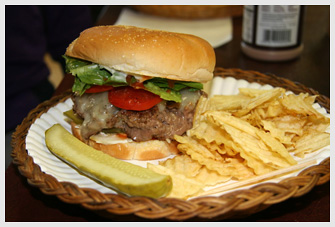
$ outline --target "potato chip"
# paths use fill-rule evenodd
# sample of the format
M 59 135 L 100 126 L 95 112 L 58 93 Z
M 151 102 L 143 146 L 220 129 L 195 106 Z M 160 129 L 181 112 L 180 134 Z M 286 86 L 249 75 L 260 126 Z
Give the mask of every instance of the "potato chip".
M 198 103 L 196 107 L 193 119 L 193 127 L 197 126 L 202 119 L 204 118 L 203 114 L 209 107 L 209 101 L 207 97 L 201 96 L 199 99 Z
M 209 143 L 202 139 L 198 139 L 197 142 L 205 147 L 215 156 L 215 160 L 221 161 L 225 160 L 222 158 L 224 157 L 220 155 L 222 154 L 226 154 L 226 150 L 224 145 L 222 146 L 217 145 L 215 142 L 213 142 Z
M 304 116 L 312 115 L 317 116 L 321 118 L 324 118 L 324 116 L 314 109 L 310 102 L 311 102 L 310 98 L 308 98 L 308 94 L 306 93 L 301 93 L 298 95 L 290 94 L 288 95 L 284 95 L 282 99 L 278 99 L 284 107 L 288 110 L 293 112 L 297 114 L 306 115 Z
M 269 103 L 268 104 L 266 111 L 265 118 L 271 118 L 279 116 L 282 114 L 283 114 L 284 110 L 282 105 L 281 104 L 278 100 L 275 100 Z
M 330 119 L 326 117 L 322 118 L 321 118 L 314 116 L 308 116 L 307 118 L 307 122 L 304 127 L 304 130 L 306 130 L 306 128 L 310 128 L 320 132 L 323 132 L 327 130 L 329 126 L 330 122 Z
M 176 173 L 183 174 L 187 177 L 194 177 L 199 174 L 199 172 L 202 167 L 203 166 L 196 161 L 191 159 L 190 156 L 186 155 L 180 155 L 178 156 L 173 157 L 175 158 L 165 160 L 165 161 L 159 163 L 159 164 L 168 168 L 175 171 Z
M 188 136 L 194 137 L 198 139 L 202 139 L 206 141 L 208 143 L 214 142 L 216 137 L 222 138 L 218 140 L 220 141 L 221 140 L 225 141 L 228 140 L 224 137 L 227 136 L 217 126 L 210 124 L 204 121 L 202 121 L 196 126 L 191 129 L 187 132 Z M 222 143 L 217 143 L 220 144 Z
M 267 164 L 275 168 L 287 167 L 289 165 L 296 164 L 296 162 L 291 156 L 283 145 L 275 139 L 268 134 L 251 125 L 247 122 L 241 120 L 235 117 L 220 113 L 216 112 L 211 112 L 206 114 L 209 116 L 209 120 L 212 121 L 225 130 L 229 133 L 234 141 L 239 144 L 242 149 L 249 153 L 249 155 L 255 158 L 259 158 Z
M 255 132 L 255 128 L 250 125 L 249 123 L 238 118 L 227 112 L 221 111 L 207 111 L 205 114 L 209 122 L 214 124 L 221 128 L 225 124 L 227 124 L 239 129 L 251 135 L 256 135 Z
M 330 144 L 330 134 L 326 132 L 320 132 L 313 130 L 309 130 L 309 132 L 305 134 L 296 141 L 295 149 L 293 151 L 295 155 L 303 159 L 306 154 L 311 153 L 317 150 Z
M 222 183 L 226 182 L 232 179 L 232 176 L 224 176 L 220 175 L 217 171 L 208 170 L 206 166 L 203 166 L 200 170 L 197 176 L 195 176 L 194 180 L 201 183 L 205 186 L 213 186 Z
M 259 95 L 254 98 L 253 98 L 243 106 L 242 105 L 242 109 L 235 112 L 234 115 L 239 117 L 244 115 L 250 112 L 251 110 L 264 103 L 280 96 L 285 93 L 285 89 L 281 88 L 277 88 L 270 90 L 266 90 L 266 92 L 261 92 L 263 93 Z
M 260 130 L 257 130 L 257 134 L 260 139 L 269 147 L 272 152 L 276 152 L 278 154 L 286 160 L 289 164 L 293 165 L 297 164 L 297 163 L 289 153 L 286 149 L 283 144 L 282 144 L 270 135 L 270 134 Z M 271 154 L 274 156 L 276 156 L 275 153 Z
M 216 160 L 216 156 L 206 148 L 193 139 L 189 137 L 184 137 L 175 135 L 175 137 L 176 141 L 182 144 L 187 144 L 188 147 L 192 148 L 197 150 L 199 154 L 205 158 L 209 159 Z
M 175 135 L 175 139 L 179 142 L 178 149 L 187 154 L 194 160 L 198 161 L 200 164 L 206 166 L 208 170 L 217 171 L 221 176 L 225 176 L 240 177 L 238 176 L 242 174 L 237 172 L 235 167 L 233 163 L 230 163 L 232 162 L 228 160 L 220 161 L 216 160 L 207 155 L 209 153 L 208 149 L 194 140 L 188 137 L 184 137 L 178 136 Z M 247 173 L 242 173 L 245 175 L 252 176 L 253 174 L 251 170 Z
M 175 135 L 175 139 L 179 142 L 178 149 L 187 154 L 194 160 L 198 161 L 201 165 L 205 165 L 208 169 L 216 171 L 222 175 L 232 175 L 234 168 L 230 167 L 225 169 L 224 167 L 223 169 L 223 163 L 220 161 L 216 161 L 212 155 L 207 155 L 212 153 L 207 149 L 207 148 L 188 137 L 184 137 L 178 136 Z
M 291 164 L 288 161 L 279 155 L 268 148 L 260 138 L 252 136 L 246 133 L 239 131 L 232 127 L 228 125 L 224 126 L 233 136 L 234 141 L 239 144 L 242 148 L 241 156 L 248 161 L 248 165 L 255 170 L 256 174 L 262 174 L 271 170 L 287 167 Z M 260 167 L 266 171 L 264 172 L 260 170 L 259 163 L 264 164 Z M 258 161 L 257 166 L 252 165 L 257 163 L 256 161 Z M 250 159 L 251 156 L 254 160 Z
M 284 130 L 288 133 L 293 133 L 298 135 L 302 135 L 304 131 L 303 128 L 306 123 L 307 119 L 296 116 L 289 115 L 285 115 L 285 116 L 273 118 L 271 120 L 275 125 L 278 128 Z
M 200 193 L 204 191 L 203 190 L 204 185 L 190 178 L 188 178 L 182 174 L 179 174 L 172 170 L 166 167 L 160 165 L 156 165 L 149 163 L 148 162 L 147 167 L 148 168 L 160 174 L 169 175 L 171 176 L 172 180 L 173 186 L 171 191 L 167 197 L 171 197 L 183 199 L 186 199 L 190 197 Z
M 256 110 L 251 110 L 250 113 L 241 117 L 240 118 L 240 119 L 245 121 L 254 126 L 260 128 L 262 127 L 262 119 L 264 119 L 265 111 L 264 113 L 263 109 L 254 109 Z
M 188 131 L 188 136 L 190 136 L 198 140 L 200 140 L 200 143 L 205 146 L 210 150 L 212 151 L 216 149 L 220 154 L 225 154 L 228 150 L 232 156 L 235 153 L 234 151 L 238 151 L 239 149 L 233 142 L 229 134 L 228 134 L 224 131 L 219 128 L 218 126 L 210 124 L 204 121 L 199 123 L 199 125 L 195 127 Z M 207 144 L 206 145 L 203 141 L 207 142 Z M 224 146 L 220 146 L 223 145 L 224 143 Z
M 240 154 L 240 156 L 244 159 L 247 166 L 253 169 L 256 174 L 256 175 L 260 175 L 268 173 L 275 170 L 276 169 L 272 167 L 268 165 L 267 165 L 262 161 L 259 159 L 255 158 L 252 156 L 249 155 L 251 154 L 245 151 L 242 151 Z
M 314 95 L 312 96 L 307 93 L 305 93 L 305 95 L 304 100 L 307 105 L 313 105 L 315 102 L 317 95 Z
M 209 101 L 211 108 L 212 106 L 211 110 L 225 110 L 225 111 L 241 109 L 246 103 L 250 101 L 251 98 L 247 96 L 243 95 L 214 95 Z
M 209 170 L 204 166 L 199 164 L 198 162 L 190 158 L 190 156 L 186 155 L 180 155 L 162 162 L 159 164 L 174 171 L 179 174 L 181 174 L 198 182 L 204 185 L 205 186 L 211 186 L 215 185 L 219 183 L 225 182 L 231 179 L 231 176 L 222 176 L 217 173 L 219 172 Z
M 271 136 L 275 138 L 283 144 L 287 145 L 291 145 L 294 143 L 290 140 L 293 138 L 286 134 L 286 130 L 282 128 L 276 126 L 276 125 L 273 121 L 267 120 L 262 120 L 263 127 L 265 130 L 270 132 Z
M 305 94 L 296 95 L 281 88 L 276 88 L 268 90 L 263 90 L 248 88 L 239 88 L 239 95 L 216 95 L 210 98 L 201 97 L 194 115 L 193 128 L 187 131 L 186 136 L 174 136 L 175 140 L 179 143 L 177 147 L 182 153 L 171 159 L 159 163 L 159 167 L 155 166 L 148 167 L 158 172 L 171 175 L 174 184 L 174 188 L 169 197 L 186 198 L 198 195 L 207 186 L 213 186 L 231 180 L 241 180 L 271 172 L 275 170 L 288 167 L 297 163 L 293 155 L 303 158 L 307 154 L 314 152 L 330 144 L 329 126 L 330 119 L 317 111 L 314 104 L 316 96 Z
M 246 163 L 246 160 L 241 157 L 240 154 L 235 156 L 233 157 L 235 158 L 227 158 L 226 161 L 231 163 L 234 167 L 236 170 L 236 172 L 234 174 L 234 178 L 238 179 L 236 180 L 241 180 L 250 178 L 256 175 L 253 169 L 249 167 Z

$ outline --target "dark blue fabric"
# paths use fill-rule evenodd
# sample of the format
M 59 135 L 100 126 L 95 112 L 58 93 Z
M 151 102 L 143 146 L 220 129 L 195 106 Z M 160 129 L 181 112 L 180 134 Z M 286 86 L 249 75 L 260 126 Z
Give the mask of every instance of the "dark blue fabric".
M 14 128 L 22 121 L 24 117 L 44 99 L 50 97 L 53 91 L 48 94 L 39 94 L 35 91 L 44 91 L 38 87 L 45 86 L 49 75 L 49 71 L 43 60 L 44 56 L 47 52 L 56 60 L 63 64 L 65 64 L 61 56 L 65 53 L 66 48 L 79 34 L 83 30 L 93 25 L 89 6 L 6 6 L 5 8 L 5 122 L 6 131 Z

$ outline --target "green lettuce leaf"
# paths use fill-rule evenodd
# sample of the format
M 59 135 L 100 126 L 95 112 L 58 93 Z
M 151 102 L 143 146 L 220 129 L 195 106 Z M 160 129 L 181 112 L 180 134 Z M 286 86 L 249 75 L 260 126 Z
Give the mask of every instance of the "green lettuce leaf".
M 190 88 L 199 89 L 197 90 L 203 89 L 203 84 L 197 82 L 181 81 L 175 81 L 169 80 L 165 78 L 153 78 L 146 81 L 144 82 L 146 83 L 150 82 L 161 88 L 165 88 L 170 89 L 177 91 L 181 91 L 180 90 L 188 87 Z
M 72 92 L 74 92 L 80 95 L 84 94 L 84 93 L 86 90 L 87 89 L 91 87 L 92 86 L 83 82 L 77 77 L 75 77 L 74 83 L 72 87 Z
M 72 69 L 76 69 L 76 68 L 91 64 L 92 63 L 86 62 L 88 61 L 81 60 L 74 58 L 63 55 L 63 57 L 65 60 L 66 68 L 66 72 L 69 73 L 70 73 Z
M 126 78 L 122 73 L 116 71 L 112 74 L 107 70 L 97 64 L 84 61 L 70 57 L 64 56 L 66 63 L 66 70 L 70 73 L 75 76 L 75 80 L 71 91 L 78 93 L 80 95 L 84 94 L 85 90 L 89 88 L 93 85 L 105 85 L 120 86 L 124 86 L 128 85 Z
M 146 82 L 148 83 L 144 83 L 144 87 L 149 91 L 157 95 L 158 95 L 163 99 L 169 101 L 181 102 L 181 96 L 180 92 L 173 90 L 172 90 L 169 88 L 163 88 L 158 86 L 152 82 Z
M 116 73 L 112 74 L 108 71 L 102 68 L 97 64 L 90 64 L 92 65 L 88 65 L 76 68 L 77 69 L 72 69 L 71 72 L 72 74 L 77 76 L 82 82 L 93 85 L 109 85 L 120 84 L 127 85 L 126 77 L 120 75 L 120 74 Z
M 124 73 L 109 69 L 104 68 L 104 67 L 97 64 L 74 58 L 66 56 L 63 56 L 65 60 L 66 64 L 66 71 L 71 74 L 75 76 L 74 85 L 73 83 L 72 91 L 80 95 L 84 94 L 87 89 L 94 85 L 110 85 L 115 87 L 120 86 L 127 86 L 137 81 L 133 75 L 130 80 L 127 81 L 127 77 Z M 181 95 L 179 91 L 186 88 L 194 90 L 198 90 L 203 88 L 203 85 L 201 83 L 185 81 L 180 81 L 170 80 L 163 78 L 153 78 L 143 82 L 145 89 L 155 94 L 159 95 L 162 99 L 170 101 L 181 102 Z

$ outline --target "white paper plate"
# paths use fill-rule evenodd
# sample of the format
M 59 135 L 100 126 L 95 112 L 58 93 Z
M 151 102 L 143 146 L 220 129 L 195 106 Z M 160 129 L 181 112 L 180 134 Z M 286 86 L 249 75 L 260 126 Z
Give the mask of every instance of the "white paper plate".
M 72 108 L 73 103 L 70 98 L 63 102 L 58 104 L 50 109 L 39 118 L 31 125 L 26 138 L 26 149 L 28 150 L 28 154 L 33 158 L 35 163 L 39 165 L 42 171 L 55 177 L 59 182 L 66 181 L 77 184 L 79 187 L 95 189 L 103 193 L 115 193 L 113 190 L 102 185 L 81 174 L 49 152 L 45 144 L 45 131 L 54 124 L 59 123 L 67 130 L 71 131 L 70 125 L 64 120 L 63 112 Z M 257 83 L 250 83 L 245 80 L 237 80 L 234 78 L 229 77 L 227 78 L 215 77 L 208 92 L 210 97 L 217 94 L 229 95 L 238 94 L 238 89 L 242 87 L 262 89 L 270 89 L 274 87 L 268 85 L 261 85 Z M 316 159 L 318 163 L 330 156 L 330 146 L 323 148 L 318 151 L 308 155 L 304 159 L 294 158 L 299 162 L 303 162 L 312 159 Z M 325 116 L 330 117 L 326 110 L 316 103 L 312 106 Z M 146 167 L 147 161 L 128 161 L 141 166 Z M 271 180 L 271 182 L 277 182 L 282 178 L 276 178 Z M 283 176 L 285 177 L 294 176 L 298 172 Z M 152 163 L 157 164 L 159 160 L 149 161 Z M 231 183 L 230 181 L 225 184 Z

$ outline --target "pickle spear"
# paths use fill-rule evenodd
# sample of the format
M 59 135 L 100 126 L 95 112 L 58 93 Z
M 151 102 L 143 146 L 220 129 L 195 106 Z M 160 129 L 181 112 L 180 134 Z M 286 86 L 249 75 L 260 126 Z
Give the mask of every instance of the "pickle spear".
M 85 144 L 76 138 L 63 127 L 59 124 L 55 124 L 45 132 L 45 139 L 46 145 L 51 152 L 56 156 L 81 172 L 109 187 L 123 194 L 130 196 L 144 196 L 154 198 L 164 197 L 169 193 L 172 187 L 172 180 L 170 176 L 158 174 L 151 170 L 114 158 Z

